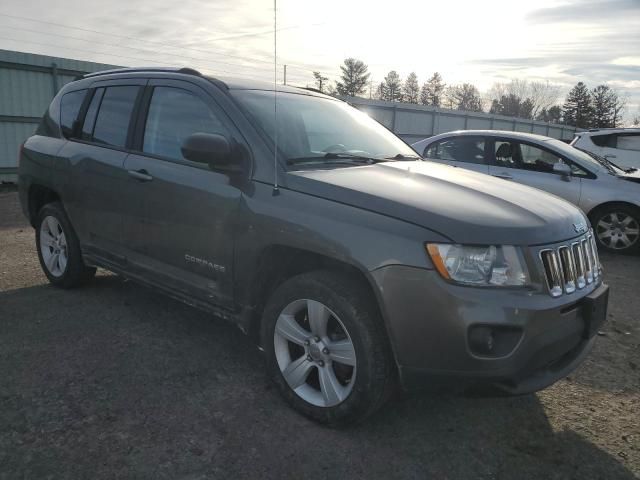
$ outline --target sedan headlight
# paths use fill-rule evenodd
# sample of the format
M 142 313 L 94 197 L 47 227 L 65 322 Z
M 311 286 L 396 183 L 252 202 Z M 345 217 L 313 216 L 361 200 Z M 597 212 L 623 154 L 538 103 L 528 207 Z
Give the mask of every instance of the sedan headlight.
M 447 244 L 426 244 L 427 251 L 437 270 L 444 279 L 460 284 L 474 286 L 524 286 L 529 284 L 529 275 L 520 249 L 514 246 L 478 246 Z

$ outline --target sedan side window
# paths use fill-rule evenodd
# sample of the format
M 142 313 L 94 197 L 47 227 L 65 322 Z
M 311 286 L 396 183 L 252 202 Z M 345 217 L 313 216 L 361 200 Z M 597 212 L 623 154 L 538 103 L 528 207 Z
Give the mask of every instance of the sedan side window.
M 219 118 L 204 101 L 188 91 L 172 87 L 155 87 L 153 93 L 150 104 L 144 133 L 143 152 L 177 160 L 184 160 L 181 149 L 184 139 L 195 133 L 207 133 L 218 134 L 229 137 L 229 133 Z
M 484 155 L 485 142 L 483 138 L 465 137 L 459 137 L 440 141 L 428 146 L 425 152 L 425 157 L 447 161 L 454 161 L 468 163 L 481 164 L 485 164 Z
M 546 150 L 544 150 L 528 144 L 520 144 L 520 149 L 522 160 L 522 169 L 527 170 L 546 173 L 553 173 L 553 167 L 556 163 L 560 163 L 563 161 L 559 157 Z

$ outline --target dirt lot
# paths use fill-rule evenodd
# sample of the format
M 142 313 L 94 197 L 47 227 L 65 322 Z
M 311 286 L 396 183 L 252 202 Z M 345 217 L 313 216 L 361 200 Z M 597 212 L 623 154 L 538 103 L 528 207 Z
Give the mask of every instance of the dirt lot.
M 609 320 L 590 358 L 571 377 L 536 395 L 516 398 L 473 398 L 425 395 L 397 400 L 365 424 L 342 431 L 317 426 L 289 410 L 266 379 L 259 351 L 235 327 L 103 271 L 89 287 L 67 292 L 50 287 L 40 270 L 34 248 L 33 232 L 20 214 L 15 193 L 0 193 L 0 478 L 320 478 L 561 479 L 631 479 L 640 475 L 640 257 L 603 257 L 607 280 L 612 288 Z

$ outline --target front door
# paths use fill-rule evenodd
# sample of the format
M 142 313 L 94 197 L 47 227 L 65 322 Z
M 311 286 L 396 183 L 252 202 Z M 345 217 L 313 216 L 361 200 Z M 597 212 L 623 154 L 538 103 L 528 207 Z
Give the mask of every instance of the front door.
M 578 204 L 581 192 L 581 176 L 586 173 L 572 162 L 547 149 L 537 145 L 510 139 L 494 139 L 492 147 L 493 160 L 490 170 L 491 175 L 511 181 L 520 183 L 552 193 L 573 203 Z M 553 165 L 560 162 L 568 163 L 572 169 L 572 175 L 567 178 L 554 172 Z
M 150 80 L 141 116 L 138 153 L 131 153 L 124 163 L 128 173 L 127 198 L 134 198 L 134 205 L 124 220 L 129 251 L 127 256 L 134 268 L 139 268 L 144 275 L 180 292 L 223 306 L 232 304 L 232 277 L 234 246 L 234 223 L 240 204 L 241 190 L 232 184 L 228 175 L 211 170 L 207 165 L 186 160 L 181 153 L 181 145 L 188 136 L 195 133 L 217 133 L 229 139 L 240 137 L 212 97 L 198 87 L 187 82 L 171 80 Z

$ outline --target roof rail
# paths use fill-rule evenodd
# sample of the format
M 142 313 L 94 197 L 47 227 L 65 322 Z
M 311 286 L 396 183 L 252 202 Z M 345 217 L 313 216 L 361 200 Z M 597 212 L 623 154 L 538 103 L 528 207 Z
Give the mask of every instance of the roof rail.
M 143 72 L 152 73 L 156 72 L 179 73 L 198 76 L 203 76 L 200 72 L 194 69 L 186 67 L 179 68 L 177 67 L 134 67 L 130 68 L 123 68 L 107 70 L 85 74 L 82 78 L 86 78 L 99 76 L 120 73 L 134 73 Z

